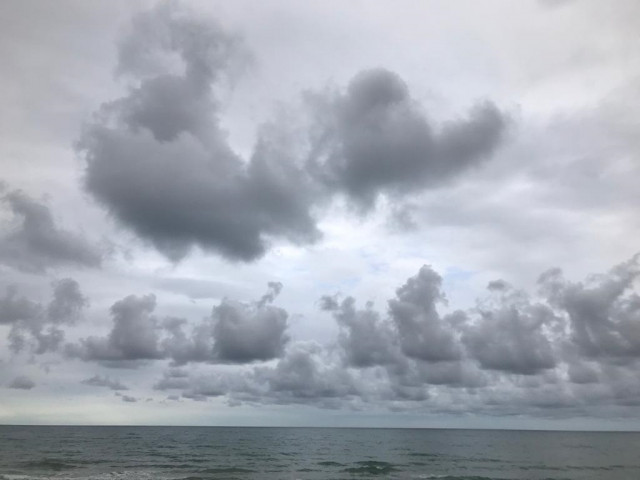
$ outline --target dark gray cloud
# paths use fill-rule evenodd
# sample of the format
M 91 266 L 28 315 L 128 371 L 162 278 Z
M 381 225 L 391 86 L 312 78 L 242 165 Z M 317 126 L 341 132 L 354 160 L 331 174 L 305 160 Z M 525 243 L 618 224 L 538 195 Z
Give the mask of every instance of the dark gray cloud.
M 30 390 L 35 387 L 35 382 L 28 377 L 22 375 L 14 378 L 10 384 L 9 383 L 9 388 L 16 389 L 26 390 Z
M 285 333 L 288 315 L 286 311 L 277 307 L 259 305 L 255 307 L 232 301 L 225 301 L 215 308 L 212 315 L 215 324 L 213 332 L 214 338 L 214 354 L 217 359 L 224 362 L 244 363 L 256 360 L 267 360 L 278 357 L 282 354 L 288 337 Z
M 102 252 L 81 236 L 72 233 L 58 227 L 50 210 L 46 205 L 35 200 L 21 191 L 11 191 L 0 198 L 2 204 L 7 206 L 13 217 L 12 223 L 3 227 L 4 233 L 0 237 L 0 262 L 15 268 L 30 272 L 42 272 L 48 268 L 68 264 L 85 267 L 99 267 L 102 260 Z
M 82 384 L 93 386 L 104 387 L 108 388 L 112 390 L 117 391 L 128 390 L 128 387 L 127 387 L 119 381 L 106 376 L 96 375 L 92 377 L 81 381 Z
M 41 314 L 41 306 L 29 300 L 23 296 L 18 296 L 18 289 L 14 285 L 6 288 L 5 294 L 0 300 L 0 324 L 9 325 L 36 317 Z
M 538 303 L 533 303 L 521 292 L 515 291 L 502 281 L 494 281 L 489 284 L 489 289 L 495 292 L 491 302 L 485 302 L 478 307 L 471 324 L 465 325 L 462 339 L 471 357 L 479 362 L 482 368 L 526 375 L 532 375 L 546 369 L 553 369 L 556 365 L 556 354 L 546 329 L 559 320 L 549 306 Z
M 640 275 L 640 256 L 636 255 L 628 261 L 615 267 L 607 275 L 595 275 L 583 282 L 574 283 L 564 280 L 561 270 L 553 269 L 543 274 L 539 281 L 542 291 L 547 294 L 550 303 L 568 314 L 570 330 L 570 341 L 578 350 L 580 354 L 588 359 L 603 359 L 617 362 L 628 363 L 640 357 L 640 296 L 634 289 L 634 284 Z
M 110 309 L 113 324 L 107 336 L 91 336 L 66 345 L 66 354 L 87 361 L 96 361 L 110 367 L 136 367 L 149 360 L 171 359 L 174 365 L 183 365 L 191 362 L 239 364 L 271 360 L 282 355 L 289 338 L 286 333 L 288 313 L 284 309 L 271 305 L 283 286 L 278 282 L 269 282 L 267 293 L 255 302 L 241 302 L 225 298 L 212 309 L 211 316 L 198 323 L 190 323 L 187 319 L 172 317 L 160 319 L 153 315 L 156 307 L 156 297 L 152 294 L 142 296 L 130 295 L 114 303 Z M 15 310 L 13 297 L 7 297 L 12 303 L 8 305 Z
M 136 17 L 129 35 L 120 43 L 118 71 L 134 82 L 127 96 L 104 105 L 82 134 L 78 147 L 86 161 L 85 188 L 121 222 L 173 260 L 180 260 L 194 245 L 233 260 L 252 261 L 265 253 L 274 239 L 306 245 L 321 238 L 315 215 L 336 194 L 344 193 L 359 205 L 370 207 L 379 194 L 397 194 L 440 184 L 490 155 L 502 140 L 506 122 L 504 115 L 488 102 L 477 107 L 465 118 L 434 127 L 411 98 L 405 84 L 395 74 L 380 69 L 358 73 L 344 95 L 309 94 L 307 117 L 297 123 L 313 125 L 310 131 L 292 136 L 284 122 L 274 121 L 260 127 L 254 150 L 248 159 L 240 158 L 230 147 L 221 128 L 220 91 L 224 89 L 224 82 L 247 54 L 239 38 L 226 32 L 218 25 L 173 4 L 164 3 Z
M 113 325 L 108 337 L 89 337 L 81 340 L 80 343 L 67 345 L 67 354 L 87 360 L 99 361 L 114 366 L 125 365 L 130 362 L 159 359 L 163 357 L 159 347 L 160 327 L 157 320 L 152 314 L 156 306 L 156 299 L 154 295 L 139 296 L 131 295 L 114 303 L 110 309 Z
M 368 303 L 364 310 L 357 310 L 354 297 L 348 297 L 339 303 L 335 297 L 324 296 L 321 300 L 321 309 L 333 312 L 334 317 L 341 329 L 339 340 L 340 345 L 345 354 L 347 365 L 361 368 L 388 364 L 397 360 L 397 345 L 394 344 L 395 334 L 390 323 L 381 320 L 379 313 L 374 310 L 372 304 Z
M 208 362 L 213 361 L 213 345 L 214 341 L 213 336 L 213 327 L 212 322 L 208 319 L 194 326 L 189 334 L 184 330 L 189 327 L 187 319 L 173 318 L 168 318 L 162 323 L 167 335 L 162 341 L 162 349 L 172 360 L 175 365 L 183 365 L 190 362 Z
M 343 192 L 363 207 L 371 207 L 380 193 L 405 194 L 409 190 L 418 190 L 437 185 L 478 163 L 492 153 L 501 141 L 507 122 L 503 114 L 490 103 L 481 104 L 472 110 L 467 119 L 452 121 L 438 128 L 431 124 L 416 102 L 411 97 L 408 87 L 398 75 L 384 69 L 375 69 L 362 72 L 355 76 L 344 94 L 339 93 L 333 98 L 309 96 L 317 111 L 316 144 L 311 161 L 311 167 L 319 180 L 330 188 Z
M 135 403 L 139 400 L 135 397 L 124 394 L 119 393 L 121 392 L 115 392 L 114 396 L 120 397 L 123 402 L 130 403 Z
M 283 286 L 277 282 L 270 282 L 268 291 L 260 300 L 250 303 L 245 303 L 224 298 L 212 311 L 211 317 L 193 328 L 190 335 L 186 334 L 183 327 L 187 322 L 179 319 L 166 319 L 165 328 L 169 334 L 163 341 L 163 347 L 168 356 L 177 364 L 183 364 L 189 362 L 242 363 L 270 360 L 281 356 L 289 339 L 286 333 L 288 313 L 284 309 L 271 305 Z
M 76 321 L 80 315 L 82 310 L 88 306 L 88 299 L 82 294 L 79 284 L 75 280 L 67 278 L 59 280 L 53 282 L 53 298 L 47 308 L 47 315 L 50 321 L 57 323 L 72 323 Z
M 246 163 L 234 153 L 226 142 L 226 135 L 218 126 L 218 104 L 212 88 L 229 72 L 230 64 L 244 54 L 238 40 L 215 24 L 171 4 L 162 4 L 155 9 L 140 15 L 134 23 L 132 33 L 121 45 L 119 70 L 139 82 L 128 96 L 104 106 L 100 115 L 84 132 L 80 145 L 86 159 L 86 187 L 115 217 L 172 259 L 180 259 L 194 244 L 236 260 L 251 260 L 264 254 L 270 237 L 281 237 L 296 243 L 313 241 L 319 234 L 309 211 L 310 201 L 303 172 L 281 155 L 281 146 L 270 137 L 261 137 L 250 161 Z M 158 73 L 158 63 L 169 62 L 177 57 L 182 71 L 174 74 Z
M 459 359 L 461 354 L 451 324 L 461 318 L 455 314 L 441 318 L 436 308 L 437 303 L 446 300 L 441 289 L 441 277 L 428 266 L 423 266 L 415 277 L 409 278 L 405 284 L 396 291 L 396 298 L 389 301 L 389 312 L 397 328 L 402 351 L 408 357 L 429 362 L 450 361 Z
M 578 361 L 574 361 L 569 364 L 567 373 L 569 381 L 578 384 L 593 384 L 599 382 L 600 378 L 599 368 L 597 364 L 593 364 L 590 362 Z

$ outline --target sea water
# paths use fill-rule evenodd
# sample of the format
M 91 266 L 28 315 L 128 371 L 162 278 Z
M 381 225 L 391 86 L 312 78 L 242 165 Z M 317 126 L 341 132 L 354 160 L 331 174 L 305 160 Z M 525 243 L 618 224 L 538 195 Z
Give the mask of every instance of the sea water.
M 289 480 L 386 478 L 393 479 L 531 479 L 640 479 L 640 433 L 507 431 L 489 430 L 287 428 L 167 427 L 62 427 L 0 426 L 0 479 L 190 479 L 267 479 Z

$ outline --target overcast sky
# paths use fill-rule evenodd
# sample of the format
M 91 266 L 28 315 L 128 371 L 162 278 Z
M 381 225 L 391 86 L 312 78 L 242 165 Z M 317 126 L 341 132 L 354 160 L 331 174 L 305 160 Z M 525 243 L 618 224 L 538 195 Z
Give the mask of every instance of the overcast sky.
M 0 6 L 0 423 L 59 424 L 297 425 L 618 429 L 640 429 L 640 107 L 640 3 L 633 0 L 444 1 L 260 1 L 110 2 L 8 0 Z

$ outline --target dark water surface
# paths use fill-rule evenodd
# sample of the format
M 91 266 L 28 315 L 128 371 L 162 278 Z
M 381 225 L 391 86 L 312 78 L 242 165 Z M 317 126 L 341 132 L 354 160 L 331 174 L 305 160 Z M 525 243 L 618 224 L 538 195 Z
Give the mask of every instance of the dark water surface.
M 592 479 L 640 479 L 640 433 L 551 432 L 472 430 L 291 428 L 165 427 L 40 427 L 0 426 L 0 479 L 54 478 L 59 479 L 264 479 L 305 480 L 385 478 L 392 479 Z

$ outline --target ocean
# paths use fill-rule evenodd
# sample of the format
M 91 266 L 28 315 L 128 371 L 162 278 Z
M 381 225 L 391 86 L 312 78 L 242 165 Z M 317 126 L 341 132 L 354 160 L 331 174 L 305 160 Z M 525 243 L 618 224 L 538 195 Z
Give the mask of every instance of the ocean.
M 379 478 L 398 479 L 440 479 L 457 480 L 526 479 L 530 480 L 553 479 L 640 479 L 640 433 L 508 431 L 488 430 L 291 428 L 171 427 L 154 427 L 0 426 L 0 479 L 176 479 L 203 480 L 207 479 L 326 480 Z

